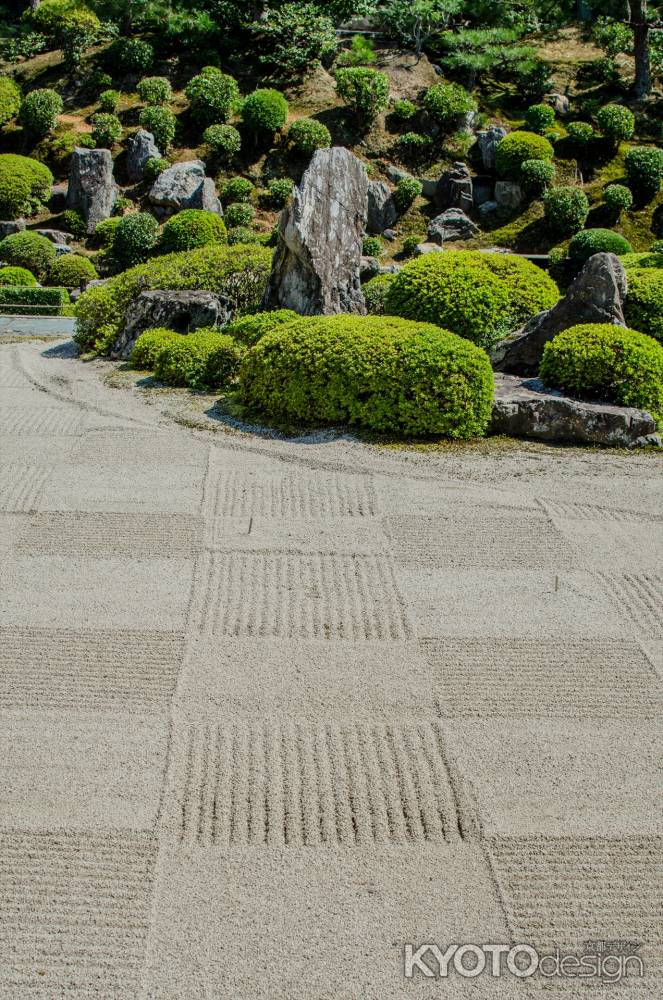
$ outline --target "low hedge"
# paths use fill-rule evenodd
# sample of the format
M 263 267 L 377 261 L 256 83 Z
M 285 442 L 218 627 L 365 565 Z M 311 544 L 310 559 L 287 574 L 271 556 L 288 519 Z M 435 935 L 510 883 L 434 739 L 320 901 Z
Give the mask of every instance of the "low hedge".
M 439 435 L 455 438 L 471 438 L 485 433 L 491 414 L 493 394 L 493 374 L 486 353 L 442 328 L 389 317 L 363 317 L 339 315 L 328 317 L 306 317 L 264 336 L 244 357 L 240 371 L 240 398 L 245 405 L 278 422 L 352 424 L 376 431 L 418 436 Z
M 568 257 L 578 263 L 584 263 L 592 256 L 597 253 L 608 252 L 619 256 L 633 252 L 629 242 L 622 236 L 612 230 L 598 228 L 583 230 L 575 234 L 569 243 L 568 252 Z
M 154 328 L 146 331 L 139 336 L 133 348 L 130 358 L 130 363 L 133 368 L 140 370 L 152 370 L 159 354 L 164 347 L 183 336 L 175 331 L 165 328 Z
M 663 419 L 663 347 L 650 337 L 630 329 L 608 324 L 588 324 L 573 327 L 562 332 L 545 346 L 539 374 L 545 385 L 566 391 L 584 398 L 603 400 L 648 411 L 657 420 Z
M 663 269 L 663 246 L 660 251 L 655 250 L 655 244 L 650 249 L 650 251 L 631 253 L 622 257 L 621 261 L 623 265 L 627 270 L 636 269 Z
M 37 287 L 37 281 L 30 271 L 22 267 L 16 266 L 0 267 L 0 286 Z
M 166 253 L 191 250 L 216 243 L 227 243 L 227 233 L 225 224 L 222 218 L 213 212 L 199 209 L 186 209 L 173 216 L 165 223 L 161 236 L 161 248 Z
M 252 346 L 263 336 L 279 328 L 283 325 L 299 319 L 299 315 L 294 311 L 287 309 L 280 309 L 252 314 L 241 317 L 226 326 L 223 332 L 245 346 Z
M 7 315 L 57 315 L 61 308 L 69 303 L 69 296 L 65 288 L 52 288 L 9 286 L 0 288 L 0 314 Z
M 216 330 L 202 329 L 190 334 L 169 340 L 157 354 L 154 363 L 154 374 L 157 379 L 167 385 L 178 387 L 187 387 L 198 390 L 214 390 L 227 386 L 237 375 L 243 350 L 232 338 Z
M 628 325 L 663 343 L 663 268 L 634 268 L 627 271 L 627 282 L 628 288 L 625 306 L 625 317 Z

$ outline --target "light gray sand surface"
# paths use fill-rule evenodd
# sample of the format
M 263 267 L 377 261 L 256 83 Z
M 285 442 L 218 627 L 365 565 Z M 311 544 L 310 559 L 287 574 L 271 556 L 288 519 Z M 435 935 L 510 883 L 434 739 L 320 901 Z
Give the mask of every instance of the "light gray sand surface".
M 171 420 L 172 398 L 107 386 L 103 366 L 80 363 L 67 349 L 24 343 L 0 346 L 0 993 L 5 1000 L 399 1000 L 409 998 L 662 997 L 663 993 L 663 833 L 661 819 L 661 678 L 663 674 L 663 485 L 657 456 L 521 445 L 422 452 L 378 449 L 329 433 L 296 441 L 188 428 Z M 536 978 L 403 978 L 404 944 L 517 943 L 582 952 L 584 941 L 639 941 L 647 976 L 615 986 Z

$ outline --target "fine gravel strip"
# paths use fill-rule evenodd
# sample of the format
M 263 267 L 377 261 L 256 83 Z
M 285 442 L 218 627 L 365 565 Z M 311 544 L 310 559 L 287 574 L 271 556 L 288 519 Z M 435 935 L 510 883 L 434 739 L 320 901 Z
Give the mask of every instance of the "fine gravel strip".
M 613 997 L 609 983 L 499 977 L 404 978 L 405 944 L 518 943 L 582 953 L 586 942 L 637 941 L 647 975 L 617 987 L 620 996 L 659 999 L 663 994 L 661 747 L 663 652 L 663 490 L 658 456 L 499 444 L 427 451 L 380 449 L 331 432 L 290 440 L 173 422 L 173 397 L 108 386 L 104 366 L 79 362 L 68 347 L 28 342 L 0 345 L 0 996 L 7 1000 L 396 1000 L 419 998 Z

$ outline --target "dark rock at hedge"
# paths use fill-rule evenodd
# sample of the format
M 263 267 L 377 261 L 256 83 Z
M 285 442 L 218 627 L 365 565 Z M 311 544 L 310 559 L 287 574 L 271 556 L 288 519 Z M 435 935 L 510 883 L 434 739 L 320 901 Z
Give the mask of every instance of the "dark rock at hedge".
M 26 223 L 24 219 L 17 219 L 19 220 L 7 221 L 0 221 L 0 239 L 4 239 L 6 237 L 25 230 L 26 228 Z
M 506 135 L 508 130 L 502 126 L 492 125 L 485 130 L 480 131 L 476 133 L 476 138 L 484 169 L 490 171 L 494 171 L 495 167 L 495 156 L 497 147 L 499 143 Z
M 450 208 L 459 208 L 466 212 L 471 211 L 474 203 L 473 188 L 473 180 L 468 166 L 464 162 L 458 161 L 453 164 L 451 168 L 443 172 L 437 183 L 434 199 L 437 207 L 442 210 Z
M 55 229 L 39 229 L 35 232 L 57 245 L 67 245 L 74 241 L 74 236 L 70 233 Z
M 118 196 L 118 189 L 113 176 L 113 161 L 110 151 L 106 149 L 91 149 L 76 147 L 72 153 L 69 182 L 66 202 L 67 208 L 79 211 L 86 223 L 88 234 L 92 234 L 98 223 L 110 217 Z
M 428 228 L 428 237 L 429 241 L 441 244 L 448 241 L 454 241 L 468 239 L 474 236 L 478 231 L 478 227 L 466 214 L 461 208 L 448 208 L 430 222 Z
M 167 328 L 182 333 L 188 333 L 203 327 L 220 327 L 230 320 L 231 314 L 227 304 L 215 294 L 205 291 L 145 291 L 140 294 L 127 311 L 122 332 L 113 346 L 111 358 L 126 358 L 130 355 L 136 340 L 145 330 L 153 328 Z

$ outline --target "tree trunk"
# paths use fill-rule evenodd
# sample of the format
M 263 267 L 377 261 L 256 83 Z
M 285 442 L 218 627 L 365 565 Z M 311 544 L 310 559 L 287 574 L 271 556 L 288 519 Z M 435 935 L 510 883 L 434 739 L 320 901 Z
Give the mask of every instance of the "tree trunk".
M 578 20 L 585 23 L 590 22 L 593 18 L 593 13 L 590 4 L 587 0 L 577 0 L 576 5 L 577 16 Z
M 647 0 L 629 0 L 630 12 L 630 24 L 633 31 L 634 40 L 635 78 L 633 90 L 635 98 L 641 98 L 646 96 L 650 93 L 651 87 L 649 46 L 649 23 L 647 19 Z

